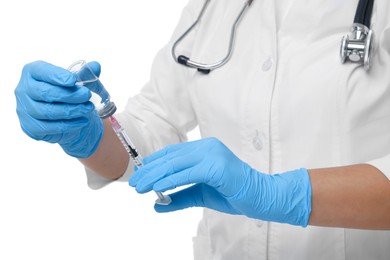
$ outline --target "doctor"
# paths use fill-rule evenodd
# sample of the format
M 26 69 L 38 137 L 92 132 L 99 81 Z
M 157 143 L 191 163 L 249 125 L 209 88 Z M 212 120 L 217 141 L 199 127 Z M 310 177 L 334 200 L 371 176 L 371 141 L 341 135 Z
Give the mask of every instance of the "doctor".
M 153 190 L 164 192 L 181 185 L 196 184 L 171 195 L 172 203 L 167 206 L 155 206 L 158 212 L 167 212 L 194 206 L 206 207 L 194 243 L 194 259 L 390 259 L 390 231 L 390 206 L 390 34 L 389 1 L 376 0 L 370 26 L 375 32 L 371 68 L 367 71 L 358 63 L 340 64 L 340 40 L 351 25 L 358 0 L 309 1 L 301 0 L 253 1 L 241 19 L 236 31 L 234 49 L 228 62 L 208 73 L 200 72 L 177 63 L 172 57 L 172 46 L 197 18 L 204 5 L 204 0 L 190 0 L 170 42 L 156 55 L 150 80 L 138 95 L 130 99 L 125 110 L 117 116 L 129 133 L 142 154 L 148 155 L 143 168 L 135 173 L 127 155 L 107 121 L 99 118 L 89 100 L 91 94 L 87 88 L 75 86 L 76 78 L 66 70 L 41 61 L 26 64 L 16 90 L 17 110 L 22 129 L 32 138 L 60 144 L 66 153 L 77 158 L 86 166 L 89 184 L 93 188 L 99 188 L 114 180 L 126 180 L 141 193 Z M 204 12 L 201 22 L 176 45 L 174 52 L 200 62 L 210 64 L 225 57 L 228 49 L 231 29 L 245 1 L 233 0 L 212 0 Z M 187 143 L 186 134 L 197 126 L 201 129 L 202 140 Z M 99 63 L 91 63 L 96 73 L 100 73 Z

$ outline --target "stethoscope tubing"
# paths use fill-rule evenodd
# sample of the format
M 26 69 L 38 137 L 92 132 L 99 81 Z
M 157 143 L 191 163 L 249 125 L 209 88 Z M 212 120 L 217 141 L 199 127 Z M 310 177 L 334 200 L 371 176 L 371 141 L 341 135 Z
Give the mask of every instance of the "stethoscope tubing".
M 361 24 L 367 27 L 368 28 L 370 28 L 371 23 L 371 19 L 373 8 L 374 0 L 359 0 L 355 15 L 354 22 L 355 23 Z
M 351 38 L 347 35 L 343 37 L 340 52 L 342 64 L 347 60 L 354 62 L 363 62 L 364 68 L 365 70 L 369 70 L 371 61 L 371 54 L 373 33 L 371 29 L 370 29 L 374 0 L 359 0 L 354 19 L 354 22 L 352 28 L 353 30 Z M 207 74 L 212 70 L 219 68 L 227 63 L 232 56 L 235 42 L 235 36 L 238 25 L 244 14 L 252 3 L 254 0 L 246 0 L 245 3 L 234 22 L 231 29 L 229 44 L 227 53 L 224 58 L 216 62 L 210 64 L 206 64 L 194 61 L 188 57 L 183 55 L 176 56 L 176 49 L 178 45 L 194 28 L 201 20 L 211 0 L 206 0 L 196 20 L 172 45 L 171 53 L 174 60 L 178 63 L 188 67 L 197 69 L 200 72 Z
M 230 36 L 228 51 L 225 57 L 219 61 L 209 64 L 205 64 L 194 61 L 184 55 L 180 55 L 177 57 L 175 52 L 177 46 L 197 24 L 201 19 L 210 1 L 211 0 L 206 0 L 206 1 L 201 10 L 201 11 L 196 20 L 176 41 L 173 45 L 171 52 L 174 59 L 179 63 L 185 65 L 189 67 L 198 69 L 199 71 L 207 74 L 211 71 L 224 65 L 229 61 L 232 55 L 234 47 L 236 30 L 238 25 L 242 18 L 244 14 L 253 1 L 254 0 L 247 0 L 242 8 L 239 13 L 232 26 Z

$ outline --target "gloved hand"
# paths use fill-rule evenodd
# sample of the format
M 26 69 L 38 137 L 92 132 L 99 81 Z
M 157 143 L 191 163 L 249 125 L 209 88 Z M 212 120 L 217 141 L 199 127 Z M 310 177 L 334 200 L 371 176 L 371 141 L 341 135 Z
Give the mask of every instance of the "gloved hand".
M 130 179 L 129 184 L 136 188 L 137 192 L 144 193 L 153 190 L 163 192 L 183 185 L 196 184 L 170 195 L 172 199 L 171 204 L 166 206 L 154 205 L 157 212 L 167 212 L 192 207 L 207 207 L 224 213 L 245 215 L 249 217 L 269 221 L 286 223 L 303 226 L 307 226 L 311 210 L 311 186 L 307 170 L 301 169 L 280 174 L 270 175 L 259 172 L 252 168 L 246 163 L 237 158 L 225 145 L 215 138 L 206 138 L 198 141 L 171 145 L 145 158 L 143 167 L 136 171 Z
M 74 157 L 81 158 L 88 158 L 97 148 L 103 133 L 103 124 L 94 109 L 94 105 L 89 100 L 91 96 L 91 92 L 86 87 L 76 86 L 76 77 L 67 70 L 42 61 L 37 61 L 24 66 L 20 81 L 15 90 L 15 94 L 17 103 L 17 112 L 21 126 L 24 132 L 33 139 L 46 141 L 52 143 L 57 143 L 62 147 L 65 152 Z M 93 66 L 98 74 L 100 73 L 100 65 L 94 62 Z

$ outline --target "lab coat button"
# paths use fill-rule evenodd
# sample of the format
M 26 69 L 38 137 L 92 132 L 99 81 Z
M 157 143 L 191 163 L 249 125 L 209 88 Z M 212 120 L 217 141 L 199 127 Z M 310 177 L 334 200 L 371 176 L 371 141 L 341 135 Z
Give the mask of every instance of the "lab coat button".
M 265 71 L 268 71 L 272 68 L 273 62 L 271 58 L 269 58 L 263 63 L 262 68 L 262 69 L 265 73 Z
M 263 143 L 258 135 L 257 135 L 253 138 L 252 143 L 255 149 L 259 151 L 263 149 Z

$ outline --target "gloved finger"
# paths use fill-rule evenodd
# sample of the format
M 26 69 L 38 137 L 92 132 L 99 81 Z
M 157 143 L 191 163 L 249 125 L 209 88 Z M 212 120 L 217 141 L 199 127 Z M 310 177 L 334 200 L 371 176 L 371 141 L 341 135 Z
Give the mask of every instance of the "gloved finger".
M 167 176 L 175 173 L 175 168 L 173 165 L 173 159 L 168 159 L 164 157 L 154 161 L 152 163 L 144 166 L 138 170 L 133 174 L 129 180 L 129 185 L 136 188 L 137 193 L 145 193 L 152 190 L 154 183 Z
M 41 140 L 46 141 L 52 143 L 57 143 L 61 141 L 67 133 L 72 131 L 72 133 L 76 132 L 78 129 L 82 129 L 85 125 L 89 123 L 87 118 L 81 117 L 83 118 L 77 118 L 69 120 L 52 121 L 38 120 L 33 119 L 30 117 L 24 117 L 21 121 L 21 128 L 27 135 L 36 140 Z M 30 122 L 33 121 L 33 123 Z
M 175 175 L 179 172 L 189 169 L 195 166 L 200 167 L 199 171 L 192 171 L 191 173 L 192 179 L 186 181 L 193 181 L 189 183 L 201 182 L 208 183 L 212 171 L 210 171 L 211 163 L 202 163 L 208 150 L 208 140 L 199 140 L 191 142 L 171 145 L 155 153 L 148 157 L 149 162 L 147 163 L 140 169 L 135 172 L 129 181 L 130 186 L 136 187 L 136 190 L 142 194 L 151 190 L 155 182 L 156 182 L 171 175 Z M 178 184 L 183 184 L 179 180 Z
M 165 157 L 169 154 L 173 153 L 182 149 L 186 149 L 187 147 L 191 143 L 177 143 L 179 144 L 175 144 L 169 145 L 146 157 L 143 159 L 144 164 L 148 164 L 163 157 Z
M 216 190 L 209 186 L 204 184 L 197 184 L 190 187 L 171 194 L 169 195 L 173 201 L 168 205 L 163 205 L 155 204 L 154 208 L 158 212 L 162 213 L 174 211 L 192 207 L 205 207 L 222 212 L 233 214 L 239 214 L 228 202 L 224 197 L 219 194 Z
M 157 191 L 164 192 L 168 190 L 174 189 L 178 187 L 196 183 L 206 183 L 207 185 L 208 180 L 207 173 L 201 171 L 201 166 L 197 165 L 196 166 L 188 168 L 174 174 L 168 175 L 165 177 L 156 182 L 153 186 L 153 190 Z
M 83 86 L 65 87 L 50 84 L 50 83 L 38 81 L 34 81 L 30 80 L 26 87 L 26 94 L 32 99 L 38 101 L 52 102 L 73 103 L 73 104 L 80 103 L 84 103 L 91 99 L 91 93 L 89 89 Z
M 187 168 L 191 168 L 192 166 L 197 164 L 197 157 L 191 156 L 185 153 L 183 154 L 179 152 L 179 154 L 171 153 L 159 158 L 150 163 L 145 165 L 134 173 L 129 180 L 129 185 L 136 188 L 137 192 L 142 193 L 147 192 L 151 190 L 155 182 L 167 176 L 175 174 L 182 171 Z
M 171 197 L 172 201 L 169 205 L 163 205 L 155 204 L 155 206 L 154 207 L 156 211 L 161 213 L 174 211 L 183 209 L 191 207 L 203 207 L 205 206 L 203 202 L 201 188 L 199 185 L 194 185 L 190 187 L 171 194 L 169 196 Z
M 88 102 L 80 104 L 55 103 L 37 102 L 29 100 L 25 100 L 24 105 L 17 105 L 17 111 L 23 108 L 25 112 L 29 114 L 32 118 L 43 120 L 62 120 L 82 117 L 94 111 L 95 108 L 92 102 Z
M 35 61 L 24 66 L 23 73 L 28 73 L 34 80 L 46 82 L 55 85 L 66 87 L 71 87 L 75 86 L 76 78 L 74 74 L 69 71 L 65 69 L 51 64 L 43 61 Z
M 204 139 L 194 141 L 181 143 L 173 144 L 169 145 L 162 149 L 152 154 L 145 158 L 144 159 L 144 163 L 147 164 L 159 159 L 163 157 L 167 157 L 173 158 L 175 154 L 192 154 L 192 156 L 197 155 L 197 151 L 198 153 L 199 151 L 198 158 L 200 153 L 202 156 L 201 150 L 205 147 L 201 145 L 204 141 Z

